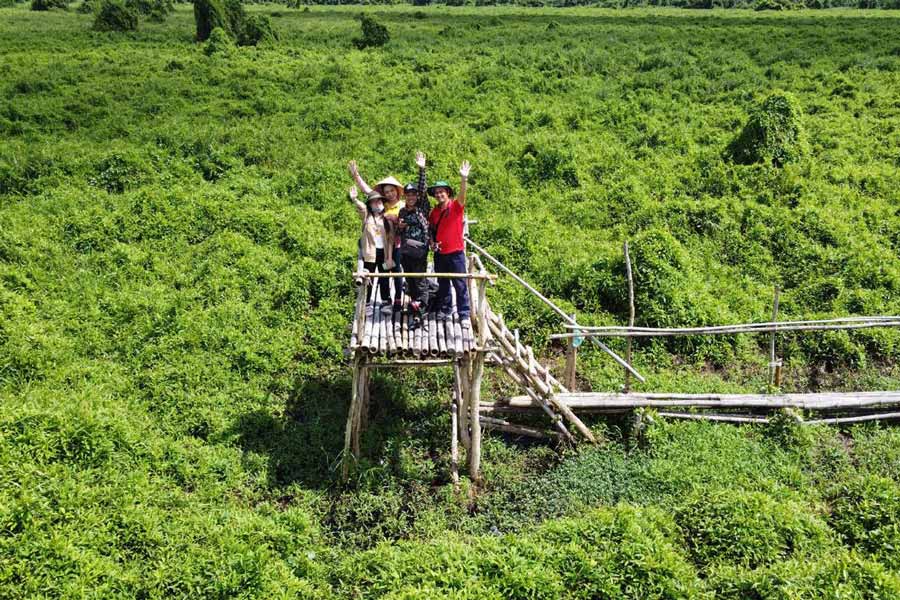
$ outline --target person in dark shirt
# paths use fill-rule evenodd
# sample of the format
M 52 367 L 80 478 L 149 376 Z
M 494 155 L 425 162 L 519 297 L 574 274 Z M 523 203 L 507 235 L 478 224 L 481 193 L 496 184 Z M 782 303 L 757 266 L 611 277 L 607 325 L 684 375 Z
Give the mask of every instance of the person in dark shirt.
M 461 181 L 459 193 L 454 199 L 452 187 L 446 181 L 439 181 L 428 188 L 428 193 L 436 198 L 437 204 L 431 211 L 429 219 L 433 234 L 432 244 L 434 251 L 434 272 L 439 273 L 466 273 L 467 269 L 463 236 L 464 224 L 464 212 L 466 200 L 467 180 L 470 169 L 469 161 L 464 161 L 460 168 Z M 465 279 L 451 278 L 440 278 L 435 303 L 440 318 L 445 320 L 450 318 L 452 310 L 450 288 L 451 283 L 456 293 L 458 316 L 462 319 L 470 317 L 470 309 L 467 283 Z
M 401 264 L 405 273 L 425 273 L 427 269 L 427 260 L 430 241 L 429 221 L 430 203 L 426 189 L 426 156 L 419 151 L 416 155 L 416 163 L 418 167 L 418 181 L 416 185 L 409 183 L 404 187 L 405 205 L 399 210 L 398 227 L 400 238 Z M 420 318 L 423 307 L 428 305 L 431 288 L 426 278 L 406 278 L 406 289 L 411 300 L 410 309 L 416 319 Z

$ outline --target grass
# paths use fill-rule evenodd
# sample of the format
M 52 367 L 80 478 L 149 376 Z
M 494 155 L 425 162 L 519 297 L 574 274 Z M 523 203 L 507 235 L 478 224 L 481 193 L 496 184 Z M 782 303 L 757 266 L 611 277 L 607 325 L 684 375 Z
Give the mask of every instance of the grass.
M 891 12 L 826 11 L 767 14 L 733 11 L 377 7 L 249 8 L 271 16 L 280 41 L 208 55 L 194 40 L 190 7 L 130 34 L 93 33 L 91 14 L 30 11 L 21 5 L 0 9 L 0 420 L 0 597 L 333 597 L 888 598 L 900 591 L 895 558 L 899 436 L 893 429 L 809 430 L 657 422 L 636 440 L 622 422 L 591 421 L 603 444 L 566 453 L 489 436 L 485 441 L 486 488 L 471 499 L 448 486 L 446 372 L 377 375 L 363 461 L 346 487 L 335 476 L 351 382 L 343 353 L 353 298 L 349 276 L 358 224 L 344 197 L 346 160 L 356 157 L 366 177 L 411 177 L 415 149 L 429 154 L 431 179 L 451 177 L 463 157 L 472 160 L 471 207 L 475 239 L 587 323 L 621 323 L 627 313 L 621 245 L 628 238 L 636 268 L 638 324 L 681 325 L 768 319 L 772 285 L 781 284 L 783 317 L 894 313 L 900 308 L 898 145 L 900 46 L 890 41 L 898 19 Z M 738 337 L 637 345 L 636 363 L 649 379 L 643 390 L 754 391 L 766 388 L 765 339 Z M 897 332 L 867 331 L 782 337 L 787 389 L 897 388 Z M 760 102 L 776 89 L 791 93 L 800 108 L 808 149 L 783 167 L 731 164 L 725 152 Z M 490 289 L 491 301 L 552 364 L 561 350 L 547 339 L 561 324 L 511 282 Z M 622 372 L 599 353 L 584 351 L 578 364 L 582 387 L 617 390 Z M 361 9 L 389 27 L 392 39 L 383 49 L 354 50 Z M 493 398 L 509 389 L 492 377 L 485 392 Z

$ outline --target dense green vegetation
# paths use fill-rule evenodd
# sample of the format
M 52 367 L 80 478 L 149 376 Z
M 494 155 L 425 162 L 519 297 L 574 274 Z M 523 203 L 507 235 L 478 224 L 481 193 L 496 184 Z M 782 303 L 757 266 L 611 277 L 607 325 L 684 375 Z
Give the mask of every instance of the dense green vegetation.
M 182 5 L 162 23 L 142 19 L 138 32 L 93 32 L 94 16 L 75 10 L 36 12 L 21 5 L 0 9 L 0 514 L 0 597 L 246 597 L 545 598 L 888 598 L 900 596 L 900 434 L 888 428 L 798 429 L 785 419 L 766 429 L 655 421 L 636 439 L 622 422 L 592 421 L 602 444 L 570 452 L 487 437 L 482 491 L 456 495 L 447 480 L 447 372 L 377 376 L 363 460 L 345 487 L 335 474 L 351 382 L 343 354 L 353 299 L 350 278 L 358 221 L 345 199 L 347 158 L 356 157 L 367 177 L 412 177 L 414 150 L 428 153 L 432 179 L 451 177 L 461 158 L 473 161 L 469 200 L 475 238 L 586 322 L 621 323 L 627 311 L 621 243 L 629 238 L 636 274 L 639 325 L 705 324 L 767 318 L 773 284 L 781 284 L 784 317 L 900 312 L 900 130 L 898 18 L 888 13 L 799 13 L 391 8 L 365 11 L 391 33 L 384 47 L 356 50 L 360 9 L 249 7 L 249 17 L 270 16 L 278 38 L 241 48 L 223 31 L 198 44 L 193 9 Z M 874 330 L 787 336 L 778 343 L 787 363 L 785 388 L 897 388 L 898 333 Z M 742 336 L 639 345 L 635 359 L 651 390 L 739 391 L 765 388 L 765 340 Z M 489 291 L 493 304 L 553 363 L 559 349 L 546 342 L 560 322 L 507 280 Z M 758 159 L 734 160 L 742 136 L 793 122 L 804 149 L 776 161 L 764 143 Z M 622 372 L 600 354 L 586 349 L 579 363 L 584 388 L 616 389 Z M 491 378 L 485 395 L 509 393 L 508 383 Z

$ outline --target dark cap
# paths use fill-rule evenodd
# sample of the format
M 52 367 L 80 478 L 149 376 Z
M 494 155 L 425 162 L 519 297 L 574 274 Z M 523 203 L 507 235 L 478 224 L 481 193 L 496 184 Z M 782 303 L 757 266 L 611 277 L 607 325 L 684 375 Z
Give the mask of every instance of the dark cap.
M 415 184 L 411 183 L 407 183 L 404 187 L 404 192 L 411 192 L 409 191 L 417 192 L 418 188 Z

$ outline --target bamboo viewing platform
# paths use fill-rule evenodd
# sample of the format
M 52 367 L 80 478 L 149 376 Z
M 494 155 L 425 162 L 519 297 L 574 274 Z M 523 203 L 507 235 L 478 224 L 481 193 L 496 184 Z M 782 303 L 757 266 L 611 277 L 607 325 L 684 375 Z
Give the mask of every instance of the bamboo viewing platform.
M 595 435 L 577 414 L 619 415 L 652 408 L 659 417 L 744 424 L 768 423 L 770 411 L 792 409 L 818 414 L 804 424 L 838 424 L 900 419 L 900 391 L 785 394 L 702 394 L 631 392 L 629 380 L 645 381 L 632 364 L 632 337 L 656 337 L 769 333 L 770 339 L 770 385 L 780 386 L 781 362 L 776 358 L 775 335 L 782 332 L 900 326 L 900 316 L 851 317 L 800 321 L 778 321 L 778 288 L 771 322 L 685 328 L 650 328 L 634 326 L 634 289 L 627 243 L 625 249 L 630 311 L 628 326 L 584 326 L 467 236 L 468 264 L 467 273 L 366 273 L 360 260 L 352 276 L 358 291 L 348 347 L 352 365 L 351 399 L 345 434 L 342 473 L 346 478 L 351 463 L 359 458 L 361 433 L 366 427 L 371 399 L 369 380 L 373 369 L 451 368 L 454 376 L 450 399 L 450 427 L 451 479 L 458 483 L 461 450 L 466 453 L 469 478 L 479 482 L 482 429 L 488 429 L 523 437 L 551 439 L 570 446 L 582 439 L 595 444 Z M 558 378 L 535 358 L 533 349 L 522 341 L 517 330 L 508 327 L 502 315 L 492 310 L 486 292 L 498 277 L 486 271 L 485 261 L 513 279 L 559 316 L 568 332 L 550 336 L 566 342 L 565 370 Z M 399 310 L 376 300 L 379 278 L 466 279 L 472 315 L 460 317 L 452 288 L 452 315 L 445 320 L 426 312 L 417 323 L 405 294 Z M 578 350 L 582 340 L 589 341 L 622 367 L 625 381 L 623 393 L 578 392 L 576 374 Z M 494 368 L 521 390 L 520 394 L 491 403 L 481 402 L 481 385 L 485 367 Z M 550 423 L 547 429 L 510 422 L 512 415 L 529 413 L 545 415 Z M 600 340 L 604 337 L 626 337 L 628 344 L 624 359 Z

